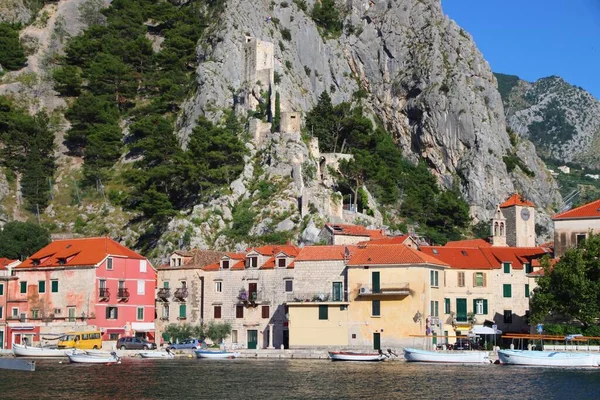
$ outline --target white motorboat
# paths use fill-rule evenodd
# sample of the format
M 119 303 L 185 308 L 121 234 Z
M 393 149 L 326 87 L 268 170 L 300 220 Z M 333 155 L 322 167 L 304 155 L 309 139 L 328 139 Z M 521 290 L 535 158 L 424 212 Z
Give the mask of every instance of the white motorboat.
M 161 351 L 148 351 L 144 352 L 140 352 L 138 353 L 142 358 L 149 359 L 172 359 L 174 358 L 174 354 L 172 352 L 168 351 L 163 352 Z
M 100 350 L 85 350 L 85 354 L 96 357 L 109 357 L 111 354 L 111 352 Z
M 516 365 L 539 366 L 583 367 L 590 367 L 599 366 L 595 354 L 542 351 L 516 350 L 499 350 L 498 353 L 500 364 Z
M 73 349 L 63 349 L 51 348 L 37 347 L 27 346 L 19 344 L 13 344 L 13 352 L 15 356 L 20 357 L 65 357 L 69 353 L 73 351 Z
M 236 358 L 240 357 L 240 352 L 216 351 L 206 350 L 200 349 L 196 349 L 198 350 L 194 350 L 197 358 L 218 359 Z
M 68 354 L 67 355 L 71 363 L 80 363 L 103 364 L 120 363 L 122 359 L 116 355 L 115 351 L 107 356 L 95 356 L 87 354 L 76 353 Z
M 332 361 L 354 361 L 373 362 L 382 361 L 389 357 L 382 353 L 368 353 L 346 352 L 329 352 L 329 356 Z
M 409 348 L 404 348 L 404 356 L 406 361 L 413 362 L 447 363 L 490 363 L 489 354 L 483 351 L 431 351 Z

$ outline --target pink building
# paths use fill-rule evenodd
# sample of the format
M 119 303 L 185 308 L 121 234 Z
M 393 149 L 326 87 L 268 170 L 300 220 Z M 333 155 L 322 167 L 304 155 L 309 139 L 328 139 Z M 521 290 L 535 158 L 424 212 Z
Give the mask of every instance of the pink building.
M 57 240 L 37 252 L 12 270 L 17 279 L 9 282 L 6 304 L 7 323 L 6 340 L 8 348 L 14 343 L 20 343 L 24 337 L 31 343 L 65 332 L 83 330 L 101 330 L 103 340 L 116 340 L 123 335 L 135 335 L 154 340 L 155 298 L 156 272 L 146 258 L 111 239 L 106 237 Z

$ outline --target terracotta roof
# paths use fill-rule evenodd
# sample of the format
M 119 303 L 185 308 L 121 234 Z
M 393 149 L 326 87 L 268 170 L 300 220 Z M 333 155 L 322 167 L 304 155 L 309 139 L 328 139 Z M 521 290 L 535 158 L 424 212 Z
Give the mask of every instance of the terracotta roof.
M 0 270 L 6 270 L 8 265 L 9 265 L 15 262 L 18 262 L 18 260 L 13 260 L 6 258 L 0 258 Z
M 191 257 L 194 255 L 194 251 L 197 251 L 195 250 L 193 251 L 177 250 L 173 253 L 184 257 Z
M 245 268 L 245 260 L 241 260 L 234 264 L 229 268 L 232 270 L 244 270 Z
M 393 265 L 416 264 L 431 264 L 441 266 L 448 266 L 448 264 L 434 257 L 415 249 L 410 248 L 402 244 L 380 245 L 367 245 L 363 246 L 358 246 L 351 252 L 351 256 L 347 265 L 351 266 L 372 265 Z
M 445 246 L 446 247 L 492 247 L 492 246 L 487 240 L 483 239 L 469 239 L 469 240 L 451 241 L 446 243 Z
M 339 245 L 319 246 L 315 245 L 313 246 L 306 246 L 301 249 L 298 255 L 295 259 L 296 262 L 309 261 L 317 261 L 340 260 L 344 260 L 344 254 L 346 247 L 350 253 L 358 246 L 347 246 Z
M 509 262 L 512 264 L 511 268 L 516 269 L 523 269 L 523 263 L 530 262 L 534 259 L 542 256 L 548 254 L 548 249 L 539 247 L 529 248 L 493 247 L 480 250 L 483 251 L 493 264 L 494 268 L 500 268 L 502 263 Z
M 553 220 L 570 219 L 579 219 L 600 218 L 600 199 L 594 201 L 573 209 L 557 214 L 552 217 Z
M 446 263 L 452 268 L 461 269 L 493 269 L 494 267 L 488 258 L 480 248 L 474 247 L 466 247 L 460 248 L 456 247 L 436 246 L 427 246 L 421 247 L 421 251 Z
M 202 268 L 204 271 L 216 271 L 220 270 L 220 262 L 216 262 L 205 266 Z
M 249 248 L 247 249 L 247 253 L 253 250 L 262 255 L 269 256 L 282 252 L 286 254 L 291 257 L 295 257 L 299 251 L 299 247 L 292 245 L 266 245 L 261 247 Z
M 411 236 L 407 234 L 408 235 L 404 235 L 392 237 L 387 237 L 372 239 L 368 241 L 363 241 L 358 243 L 359 245 L 362 244 L 368 244 L 366 243 L 373 244 L 404 244 L 407 240 L 411 238 Z
M 92 266 L 98 264 L 107 256 L 118 256 L 136 259 L 146 259 L 143 256 L 113 240 L 107 237 L 95 237 L 93 238 L 84 238 L 60 240 L 54 241 L 28 258 L 15 268 L 36 268 L 74 266 Z M 33 260 L 38 260 L 40 265 L 34 265 Z
M 166 270 L 189 269 L 198 269 L 218 261 L 228 253 L 209 250 L 201 250 L 195 249 L 188 252 L 178 251 L 174 253 L 181 255 L 186 252 L 188 258 L 183 265 L 179 266 L 162 265 L 156 268 L 159 270 Z
M 368 229 L 365 227 L 360 225 L 340 224 L 326 224 L 326 227 L 335 235 L 358 236 L 366 236 L 372 239 L 377 239 L 385 237 L 383 231 L 378 229 Z
M 514 193 L 503 203 L 498 207 L 503 208 L 514 206 L 522 206 L 535 207 L 535 205 L 531 202 L 527 200 L 521 195 L 517 193 Z

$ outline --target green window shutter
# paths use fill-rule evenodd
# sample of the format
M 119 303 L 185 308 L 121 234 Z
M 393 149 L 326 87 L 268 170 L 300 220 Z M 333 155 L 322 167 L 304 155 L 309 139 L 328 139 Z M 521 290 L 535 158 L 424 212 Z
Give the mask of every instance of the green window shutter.
M 20 294 L 27 293 L 27 283 L 26 281 L 22 281 L 21 283 L 20 281 Z
M 169 287 L 169 281 L 164 281 L 163 284 L 163 288 L 164 288 L 168 289 Z
M 444 308 L 445 314 L 449 314 L 451 311 L 451 303 L 449 298 L 445 298 L 444 300 L 445 306 Z
M 58 280 L 52 280 L 51 283 L 51 289 L 52 293 L 57 293 L 58 291 L 59 284 Z
M 483 312 L 484 314 L 488 314 L 488 301 L 489 300 L 485 299 L 483 301 Z
M 4 293 L 4 285 L 2 284 L 0 284 L 0 295 L 3 295 Z
M 379 316 L 381 315 L 380 310 L 380 300 L 373 300 L 372 303 L 372 316 Z
M 473 313 L 477 314 L 476 313 L 477 309 L 477 299 L 473 299 Z
M 45 293 L 46 289 L 46 282 L 44 281 L 39 281 L 38 284 L 38 293 Z
M 528 297 L 526 298 L 530 297 L 530 295 L 529 284 L 525 284 L 525 297 Z
M 319 305 L 319 320 L 327 320 L 328 318 L 328 306 L 326 305 Z
M 186 318 L 186 305 L 184 304 L 180 304 L 179 311 L 179 317 L 182 318 Z
M 504 271 L 504 273 L 510 273 L 510 269 L 511 265 L 510 263 L 503 263 Z
M 143 320 L 144 318 L 144 309 L 143 307 L 139 307 L 137 310 L 137 319 L 139 320 Z
M 373 272 L 372 273 L 372 292 L 375 293 L 379 293 L 380 291 L 380 272 L 375 271 Z
M 511 284 L 504 284 L 503 287 L 503 297 L 506 298 L 511 298 L 512 296 L 512 291 Z

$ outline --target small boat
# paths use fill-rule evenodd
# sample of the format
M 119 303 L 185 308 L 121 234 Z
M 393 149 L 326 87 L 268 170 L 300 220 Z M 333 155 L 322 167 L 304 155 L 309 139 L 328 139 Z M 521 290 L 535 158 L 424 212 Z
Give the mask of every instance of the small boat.
M 77 353 L 67 354 L 68 358 L 71 363 L 81 363 L 102 364 L 121 363 L 121 358 L 117 356 L 116 352 L 113 352 L 107 356 L 93 356 L 93 355 Z
M 13 344 L 13 352 L 16 357 L 65 357 L 69 353 L 74 349 L 63 349 L 51 348 L 37 347 L 27 346 L 19 344 Z
M 407 362 L 420 362 L 443 363 L 490 363 L 489 354 L 483 351 L 431 351 L 409 348 L 404 348 L 404 356 Z
M 357 361 L 374 362 L 386 360 L 387 356 L 382 353 L 368 353 L 346 352 L 329 352 L 329 356 L 332 361 Z
M 240 352 L 216 351 L 206 350 L 200 349 L 196 349 L 198 350 L 194 350 L 197 358 L 219 359 L 234 358 L 240 357 Z
M 111 354 L 111 352 L 99 350 L 85 350 L 85 354 L 96 357 L 109 357 Z
M 174 354 L 172 352 L 168 351 L 163 352 L 161 351 L 147 351 L 145 352 L 141 352 L 137 353 L 142 357 L 140 358 L 151 359 L 172 359 L 174 358 Z
M 551 366 L 574 367 L 590 367 L 599 366 L 595 354 L 542 351 L 516 350 L 499 350 L 498 353 L 499 360 L 501 364 L 516 365 L 539 366 Z

